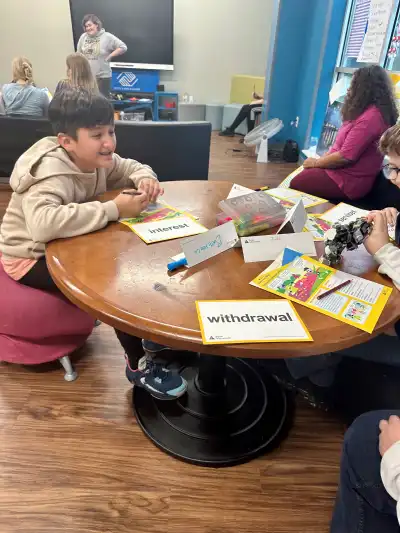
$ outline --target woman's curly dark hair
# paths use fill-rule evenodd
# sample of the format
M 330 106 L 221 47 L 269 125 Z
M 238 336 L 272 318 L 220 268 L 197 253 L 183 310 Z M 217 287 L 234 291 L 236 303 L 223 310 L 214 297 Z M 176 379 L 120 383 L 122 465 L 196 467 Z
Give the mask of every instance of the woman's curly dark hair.
M 343 105 L 342 112 L 343 121 L 348 121 L 357 119 L 369 106 L 374 105 L 379 109 L 386 124 L 390 126 L 396 124 L 398 117 L 398 113 L 395 101 L 392 82 L 387 73 L 383 68 L 377 65 L 373 65 L 358 69 L 354 74 Z

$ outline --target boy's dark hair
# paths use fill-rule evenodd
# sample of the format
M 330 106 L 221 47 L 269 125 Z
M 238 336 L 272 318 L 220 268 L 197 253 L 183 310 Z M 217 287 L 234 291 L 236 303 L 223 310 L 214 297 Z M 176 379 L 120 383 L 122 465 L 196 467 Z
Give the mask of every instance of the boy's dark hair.
M 92 14 L 86 14 L 83 19 L 82 21 L 82 25 L 84 30 L 86 25 L 89 21 L 98 26 L 98 30 L 101 30 L 103 27 L 102 22 L 96 15 Z
M 386 131 L 381 138 L 379 144 L 379 149 L 383 155 L 387 155 L 391 153 L 393 154 L 400 155 L 400 124 L 396 124 L 387 130 Z
M 97 126 L 101 126 L 114 125 L 114 113 L 112 105 L 104 96 L 81 89 L 71 88 L 66 88 L 56 94 L 49 105 L 48 116 L 53 128 L 55 135 L 62 133 L 66 134 L 76 139 L 78 128 L 93 128 Z

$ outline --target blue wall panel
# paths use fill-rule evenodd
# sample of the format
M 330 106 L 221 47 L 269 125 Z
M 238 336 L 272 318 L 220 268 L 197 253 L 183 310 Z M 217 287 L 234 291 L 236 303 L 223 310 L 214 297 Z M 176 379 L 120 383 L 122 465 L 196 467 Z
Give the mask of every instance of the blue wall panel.
M 308 141 L 310 134 L 319 136 L 331 86 L 346 6 L 346 0 L 280 0 L 279 16 L 275 44 L 271 78 L 265 94 L 269 94 L 268 107 L 268 118 L 280 118 L 286 126 L 274 140 L 295 139 L 302 149 Z M 299 127 L 295 128 L 289 124 L 299 116 Z

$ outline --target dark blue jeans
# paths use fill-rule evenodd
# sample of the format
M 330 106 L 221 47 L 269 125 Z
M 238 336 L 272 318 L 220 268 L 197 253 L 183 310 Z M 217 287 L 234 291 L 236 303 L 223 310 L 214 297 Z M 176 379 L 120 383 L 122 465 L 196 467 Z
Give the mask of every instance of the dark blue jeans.
M 331 533 L 399 533 L 400 529 L 396 514 L 396 503 L 386 491 L 383 485 L 380 474 L 380 466 L 381 458 L 378 447 L 379 439 L 379 420 L 388 419 L 390 415 L 395 414 L 400 415 L 400 411 L 376 411 L 364 414 L 357 418 L 346 433 L 344 440 L 341 463 L 340 481 L 331 526 Z

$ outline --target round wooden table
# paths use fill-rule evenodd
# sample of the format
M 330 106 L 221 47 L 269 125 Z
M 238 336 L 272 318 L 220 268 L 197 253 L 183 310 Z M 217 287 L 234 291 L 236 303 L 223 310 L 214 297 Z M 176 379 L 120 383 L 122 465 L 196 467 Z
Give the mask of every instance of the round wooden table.
M 134 388 L 134 407 L 137 418 L 145 433 L 161 448 L 177 457 L 197 464 L 219 466 L 243 462 L 274 446 L 280 440 L 287 416 L 287 396 L 275 380 L 250 362 L 251 358 L 284 358 L 314 355 L 340 350 L 369 340 L 373 336 L 358 329 L 296 304 L 297 311 L 312 335 L 314 342 L 223 345 L 203 345 L 195 305 L 195 300 L 265 299 L 278 297 L 248 285 L 269 263 L 244 263 L 241 249 L 232 249 L 195 267 L 168 273 L 167 266 L 170 257 L 180 252 L 179 239 L 147 245 L 126 226 L 116 223 L 98 232 L 74 238 L 55 241 L 47 247 L 46 256 L 50 272 L 61 291 L 75 304 L 106 323 L 131 335 L 167 345 L 172 348 L 202 355 L 196 359 L 188 355 L 181 360 L 179 370 L 188 382 L 188 394 L 177 401 L 160 402 L 141 389 Z M 165 183 L 165 202 L 196 215 L 207 228 L 215 227 L 219 201 L 226 198 L 232 186 L 230 182 L 187 181 Z M 390 280 L 379 275 L 372 258 L 365 252 L 359 250 L 345 255 L 342 267 L 345 271 L 391 286 Z M 373 335 L 381 333 L 396 321 L 400 313 L 400 294 L 395 289 L 381 316 Z M 314 208 L 315 213 L 327 210 L 329 204 Z M 103 196 L 108 201 L 118 193 L 112 192 Z

